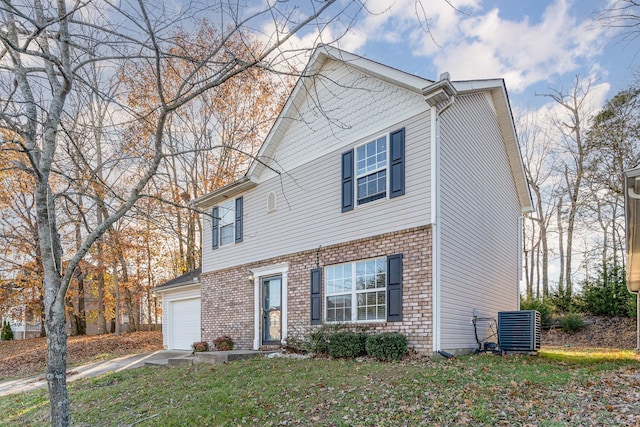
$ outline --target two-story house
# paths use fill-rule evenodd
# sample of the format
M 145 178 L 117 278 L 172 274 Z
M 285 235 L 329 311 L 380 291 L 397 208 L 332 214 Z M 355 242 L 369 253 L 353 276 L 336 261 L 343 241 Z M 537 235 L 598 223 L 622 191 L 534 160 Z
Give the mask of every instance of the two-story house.
M 471 316 L 496 316 L 498 311 L 518 309 L 521 242 L 521 218 L 532 206 L 504 80 L 451 81 L 446 73 L 434 82 L 328 46 L 318 47 L 245 177 L 198 199 L 195 205 L 203 211 L 202 273 L 200 277 L 201 339 L 210 342 L 221 335 L 230 335 L 241 349 L 257 349 L 281 343 L 289 336 L 302 336 L 321 323 L 337 322 L 366 327 L 373 331 L 397 331 L 407 335 L 411 347 L 425 355 L 440 350 L 459 352 L 477 348 Z

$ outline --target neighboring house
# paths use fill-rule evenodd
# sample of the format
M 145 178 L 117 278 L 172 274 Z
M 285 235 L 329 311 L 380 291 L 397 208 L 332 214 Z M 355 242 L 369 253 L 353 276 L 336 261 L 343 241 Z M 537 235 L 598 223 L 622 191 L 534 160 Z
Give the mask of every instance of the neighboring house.
M 24 305 L 20 307 L 13 307 L 6 313 L 2 316 L 0 316 L 0 326 L 4 324 L 5 321 L 9 322 L 13 333 L 13 339 L 15 340 L 36 338 L 41 336 L 42 324 L 40 320 L 31 315 Z
M 396 331 L 405 334 L 414 350 L 427 355 L 439 350 L 461 352 L 476 348 L 471 316 L 497 316 L 498 311 L 518 309 L 521 242 L 521 217 L 533 205 L 525 177 L 504 80 L 450 81 L 446 73 L 436 83 L 331 47 L 319 46 L 279 116 L 245 177 L 196 200 L 195 205 L 203 211 L 202 302 L 202 339 L 209 342 L 223 335 L 231 335 L 238 348 L 255 349 L 281 344 L 288 336 L 301 337 L 320 324 L 340 322 L 374 331 Z
M 162 297 L 162 318 L 163 346 L 167 349 L 173 349 L 190 350 L 193 343 L 201 341 L 201 290 L 200 279 L 201 269 L 198 268 L 162 284 L 154 289 L 154 293 Z

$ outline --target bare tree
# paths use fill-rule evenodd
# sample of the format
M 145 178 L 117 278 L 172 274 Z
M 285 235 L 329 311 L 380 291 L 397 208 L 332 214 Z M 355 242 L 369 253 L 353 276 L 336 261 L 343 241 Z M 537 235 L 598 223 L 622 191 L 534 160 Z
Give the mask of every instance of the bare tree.
M 619 30 L 620 37 L 627 41 L 634 41 L 640 34 L 640 1 L 636 0 L 615 0 L 608 3 L 606 7 L 597 15 L 597 19 L 603 26 L 613 28 Z
M 166 155 L 166 126 L 180 110 L 202 94 L 253 68 L 275 70 L 287 58 L 281 53 L 298 33 L 319 31 L 344 16 L 348 27 L 362 6 L 360 2 L 309 1 L 302 7 L 284 2 L 264 2 L 262 10 L 245 8 L 233 3 L 217 3 L 211 6 L 194 2 L 171 11 L 167 4 L 141 1 L 129 3 L 71 3 L 63 0 L 47 3 L 26 1 L 16 4 L 6 0 L 1 7 L 0 41 L 2 45 L 0 68 L 0 87 L 5 95 L 0 102 L 0 126 L 3 130 L 1 144 L 14 143 L 28 156 L 28 162 L 22 166 L 33 176 L 37 229 L 44 275 L 45 326 L 48 342 L 46 379 L 49 387 L 51 426 L 70 425 L 69 402 L 66 384 L 66 364 L 65 299 L 70 282 L 79 264 L 95 243 L 145 195 L 145 190 Z M 112 152 L 125 154 L 114 167 L 127 172 L 121 176 L 127 185 L 110 185 L 108 213 L 91 226 L 77 249 L 65 242 L 58 218 L 70 177 L 66 175 L 68 159 L 60 148 L 70 94 L 74 91 L 89 91 L 109 100 L 125 121 L 143 123 L 148 132 L 133 146 L 124 141 Z M 83 78 L 82 70 L 94 63 L 107 70 L 129 63 L 145 64 L 155 92 L 155 105 L 151 111 L 122 103 Z M 194 17 L 209 13 L 219 25 L 218 38 L 207 41 L 216 48 L 204 50 L 198 45 L 182 45 L 170 36 L 170 30 L 183 23 L 186 29 Z M 256 28 L 271 28 L 262 50 L 251 55 L 234 51 L 228 43 L 231 37 L 251 33 Z M 177 82 L 166 82 L 164 69 L 176 54 L 176 47 L 190 67 Z M 115 193 L 120 188 L 127 188 L 125 193 Z M 95 180 L 100 178 L 94 175 L 84 179 Z
M 520 141 L 522 149 L 525 172 L 535 203 L 535 216 L 530 217 L 531 224 L 538 232 L 532 230 L 529 232 L 531 239 L 527 248 L 529 259 L 526 266 L 527 288 L 527 296 L 531 297 L 533 292 L 534 279 L 536 284 L 536 297 L 549 296 L 549 290 L 550 224 L 555 212 L 555 196 L 556 191 L 553 173 L 555 169 L 556 156 L 553 139 L 549 132 L 539 127 L 532 116 L 523 116 L 518 120 Z M 542 291 L 538 288 L 542 285 Z
M 582 205 L 582 194 L 587 155 L 587 149 L 585 135 L 587 123 L 590 82 L 584 81 L 576 76 L 572 90 L 568 94 L 560 90 L 553 90 L 549 93 L 544 95 L 552 99 L 561 108 L 554 123 L 559 135 L 559 147 L 562 152 L 558 172 L 563 182 L 562 187 L 558 189 L 561 202 L 565 195 L 568 203 L 566 214 L 562 209 L 564 203 L 559 203 L 557 215 L 560 240 L 566 235 L 566 242 L 561 242 L 560 249 L 561 262 L 564 268 L 561 272 L 558 286 L 561 293 L 571 296 L 573 291 L 573 269 L 572 261 L 574 250 L 574 238 L 577 216 Z
M 594 118 L 587 134 L 588 152 L 587 166 L 588 174 L 587 179 L 590 192 L 589 207 L 595 216 L 601 232 L 601 258 L 603 273 L 607 274 L 607 264 L 611 263 L 615 269 L 622 265 L 624 245 L 623 233 L 624 227 L 624 170 L 637 166 L 640 162 L 640 89 L 632 87 L 620 92 L 607 102 L 603 109 Z

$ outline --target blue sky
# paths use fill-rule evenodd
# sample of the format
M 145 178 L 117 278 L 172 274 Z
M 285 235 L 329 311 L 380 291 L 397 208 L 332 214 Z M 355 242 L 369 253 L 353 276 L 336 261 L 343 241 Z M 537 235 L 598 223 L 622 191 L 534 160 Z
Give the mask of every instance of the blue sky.
M 607 5 L 607 0 L 453 0 L 449 2 L 463 13 L 453 9 L 446 0 L 398 0 L 392 1 L 374 0 L 367 3 L 369 10 L 382 13 L 362 16 L 352 29 L 336 43 L 339 47 L 363 56 L 430 79 L 436 79 L 441 72 L 448 71 L 453 80 L 493 78 L 505 78 L 512 105 L 516 109 L 536 109 L 549 102 L 548 98 L 540 97 L 535 94 L 548 93 L 550 88 L 567 90 L 571 88 L 576 75 L 591 80 L 596 103 L 601 103 L 634 82 L 634 73 L 640 71 L 640 41 L 626 42 L 615 36 L 617 31 L 602 26 L 596 19 L 597 12 Z M 422 4 L 427 17 L 431 34 L 420 28 L 420 22 L 416 17 L 416 4 Z

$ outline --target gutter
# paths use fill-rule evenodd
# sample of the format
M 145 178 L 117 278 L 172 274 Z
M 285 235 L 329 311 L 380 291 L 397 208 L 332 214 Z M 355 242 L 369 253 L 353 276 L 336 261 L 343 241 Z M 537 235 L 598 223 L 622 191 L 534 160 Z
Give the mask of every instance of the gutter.
M 216 203 L 234 196 L 256 186 L 258 184 L 245 175 L 241 178 L 231 183 L 198 198 L 192 201 L 191 204 L 196 208 L 204 208 L 215 205 Z

